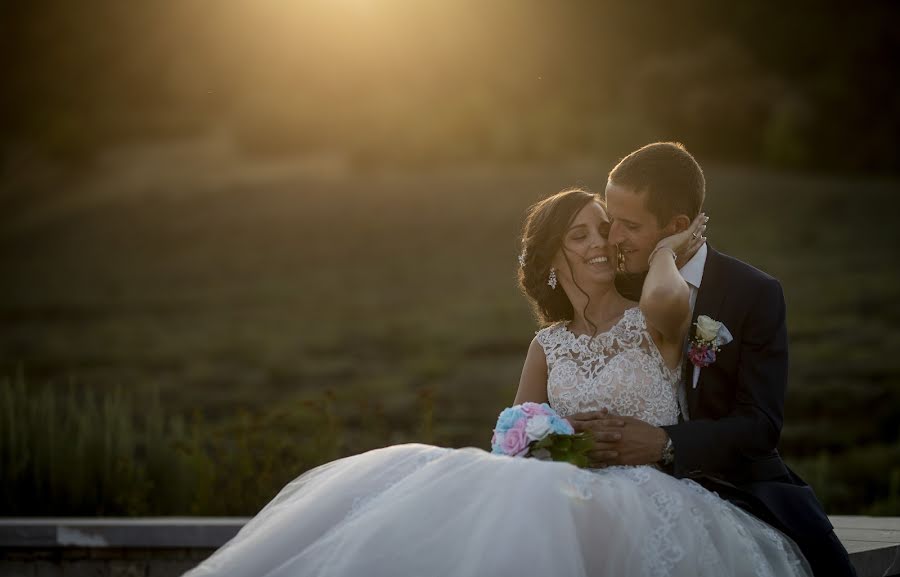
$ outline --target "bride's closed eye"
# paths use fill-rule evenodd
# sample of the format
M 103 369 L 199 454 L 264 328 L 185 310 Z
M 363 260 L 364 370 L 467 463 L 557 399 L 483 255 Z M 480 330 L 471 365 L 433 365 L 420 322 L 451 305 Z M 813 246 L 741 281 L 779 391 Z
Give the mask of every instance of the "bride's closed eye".
M 611 226 L 607 223 L 605 223 L 597 227 L 598 232 L 603 238 L 608 240 Z M 587 238 L 587 234 L 580 232 L 568 237 L 572 240 L 578 241 L 583 240 Z

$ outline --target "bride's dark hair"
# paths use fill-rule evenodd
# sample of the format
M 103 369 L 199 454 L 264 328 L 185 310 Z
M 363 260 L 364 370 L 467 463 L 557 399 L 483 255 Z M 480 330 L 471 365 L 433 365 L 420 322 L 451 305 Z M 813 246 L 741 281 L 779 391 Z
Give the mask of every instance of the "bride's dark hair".
M 590 202 L 597 202 L 606 208 L 600 196 L 582 189 L 575 188 L 559 192 L 532 205 L 527 211 L 520 244 L 522 249 L 518 278 L 520 288 L 530 302 L 535 315 L 540 323 L 545 325 L 558 321 L 574 319 L 573 305 L 562 288 L 552 289 L 548 284 L 549 273 L 554 255 L 563 245 L 564 236 L 577 214 Z M 568 263 L 568 254 L 563 253 Z M 583 291 L 576 281 L 576 286 Z

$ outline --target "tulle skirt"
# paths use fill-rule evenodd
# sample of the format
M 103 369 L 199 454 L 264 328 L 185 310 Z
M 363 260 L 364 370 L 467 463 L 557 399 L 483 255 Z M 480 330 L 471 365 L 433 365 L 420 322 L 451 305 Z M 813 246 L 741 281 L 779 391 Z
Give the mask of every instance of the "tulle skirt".
M 477 448 L 450 449 L 418 444 L 406 444 L 379 449 L 328 463 L 309 471 L 292 481 L 227 543 L 187 576 L 271 577 L 530 576 L 763 576 L 811 575 L 807 564 L 795 544 L 782 534 L 690 480 L 678 480 L 652 467 L 614 467 L 589 471 L 564 463 L 496 456 Z

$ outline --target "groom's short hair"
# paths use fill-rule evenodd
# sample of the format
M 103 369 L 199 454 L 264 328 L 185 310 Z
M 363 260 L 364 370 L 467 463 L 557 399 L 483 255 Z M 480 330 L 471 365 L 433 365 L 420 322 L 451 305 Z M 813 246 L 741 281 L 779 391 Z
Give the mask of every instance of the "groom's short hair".
M 705 181 L 702 169 L 694 158 L 680 142 L 657 142 L 645 146 L 633 152 L 621 160 L 609 173 L 608 181 L 636 193 L 644 194 L 647 208 L 657 219 L 660 226 L 665 226 L 675 215 L 684 214 L 692 219 L 697 216 L 702 208 L 705 196 Z

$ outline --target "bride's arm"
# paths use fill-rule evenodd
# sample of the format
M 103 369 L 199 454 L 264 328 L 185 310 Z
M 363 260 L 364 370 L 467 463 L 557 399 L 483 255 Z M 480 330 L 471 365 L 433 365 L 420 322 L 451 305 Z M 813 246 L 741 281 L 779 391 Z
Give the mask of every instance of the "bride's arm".
M 529 402 L 543 403 L 548 402 L 547 391 L 547 367 L 545 354 L 536 337 L 531 342 L 523 368 L 516 396 L 513 405 Z
M 668 248 L 663 248 L 654 252 L 640 298 L 640 307 L 649 326 L 659 333 L 666 344 L 682 341 L 690 319 L 690 289 L 680 274 L 675 264 L 674 252 Z
M 690 323 L 690 289 L 676 266 L 676 257 L 678 253 L 692 248 L 705 239 L 701 236 L 706 217 L 701 214 L 685 230 L 661 240 L 650 256 L 649 270 L 643 286 L 639 304 L 648 325 L 660 335 L 664 345 L 675 345 L 679 352 Z

